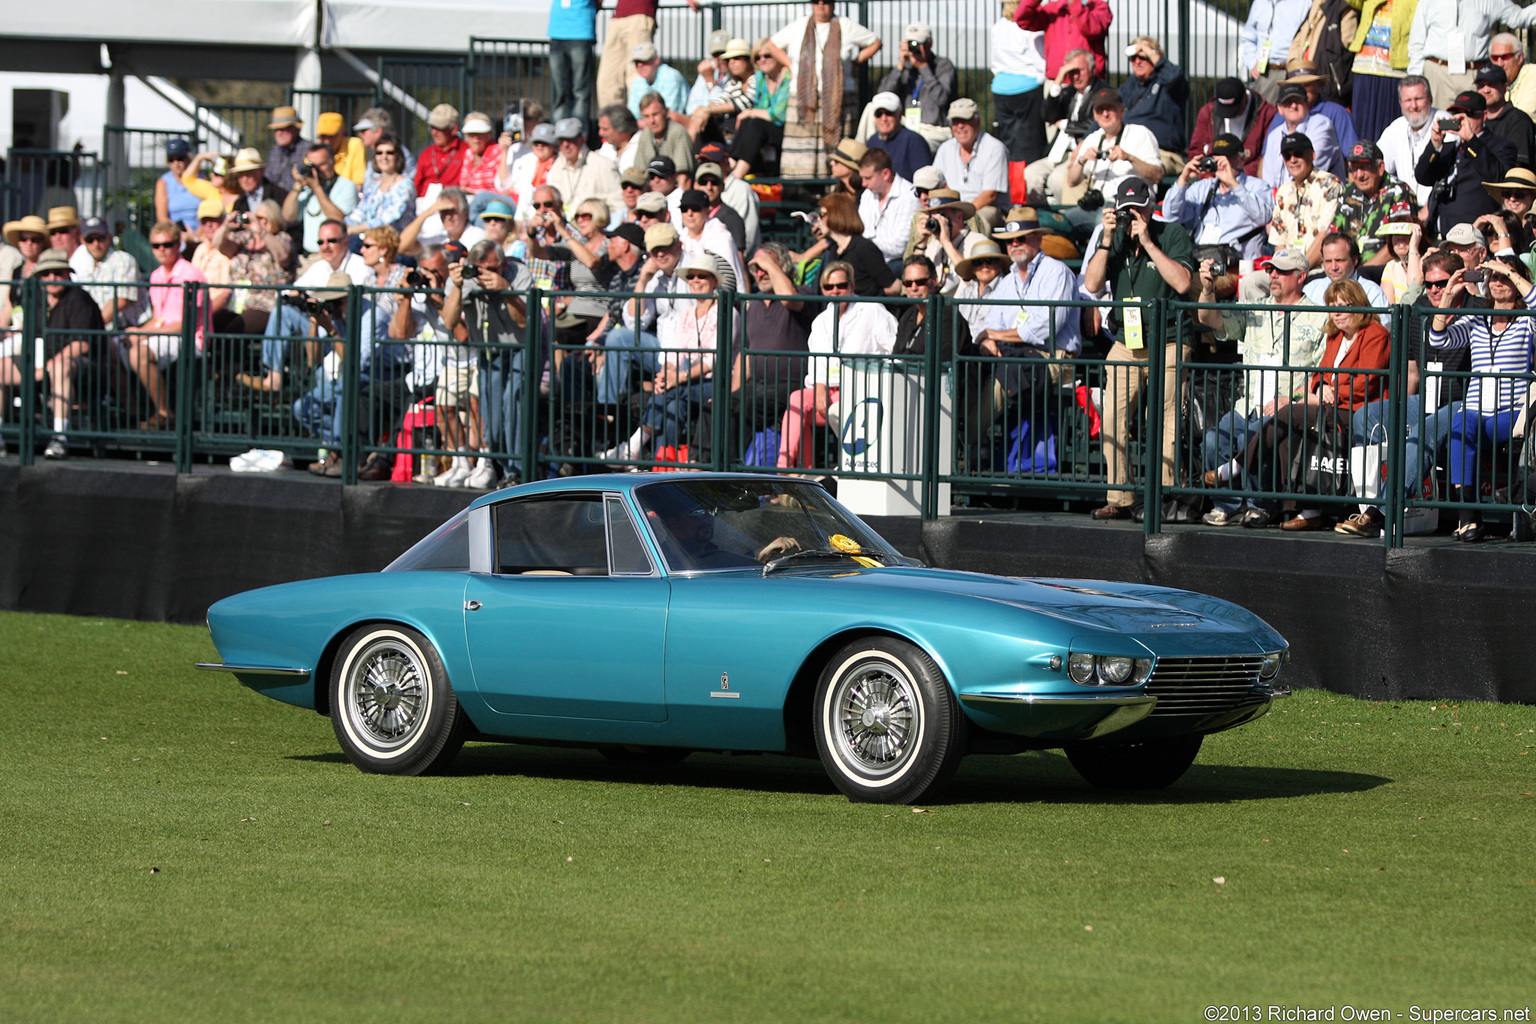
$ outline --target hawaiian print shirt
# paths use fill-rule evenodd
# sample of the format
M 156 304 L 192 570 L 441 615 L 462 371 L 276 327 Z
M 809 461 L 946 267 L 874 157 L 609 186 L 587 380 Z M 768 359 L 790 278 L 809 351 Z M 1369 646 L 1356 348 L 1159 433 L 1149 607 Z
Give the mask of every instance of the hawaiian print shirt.
M 1277 248 L 1293 248 L 1306 252 L 1315 237 L 1326 233 L 1332 228 L 1343 189 L 1340 179 L 1329 173 L 1315 168 L 1301 183 L 1289 178 L 1277 189 L 1268 239 Z
M 1414 191 L 1401 181 L 1387 174 L 1374 196 L 1367 196 L 1352 182 L 1344 185 L 1333 224 L 1334 228 L 1355 238 L 1360 250 L 1362 262 L 1369 262 L 1380 250 L 1384 241 L 1374 233 L 1386 219 L 1395 204 L 1406 203 L 1409 209 L 1416 209 L 1417 205 Z

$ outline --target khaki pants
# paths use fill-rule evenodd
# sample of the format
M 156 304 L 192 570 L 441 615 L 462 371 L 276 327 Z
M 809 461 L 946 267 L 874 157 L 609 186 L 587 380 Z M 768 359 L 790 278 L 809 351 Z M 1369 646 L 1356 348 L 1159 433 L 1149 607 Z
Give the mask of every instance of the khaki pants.
M 1423 63 L 1423 75 L 1429 83 L 1432 102 L 1437 109 L 1444 110 L 1450 106 L 1460 92 L 1473 90 L 1476 71 L 1470 68 L 1461 75 L 1451 75 L 1446 64 L 1427 59 Z
M 1107 482 L 1127 485 L 1131 483 L 1130 467 L 1126 452 L 1129 423 L 1148 376 L 1147 362 L 1151 356 L 1146 348 L 1133 353 L 1117 340 L 1108 354 L 1109 363 L 1143 363 L 1141 366 L 1107 365 L 1103 407 L 1102 440 Z M 1176 451 L 1176 423 L 1180 404 L 1176 360 L 1170 351 L 1166 356 L 1164 387 L 1161 464 L 1161 478 L 1164 485 L 1173 485 Z M 1107 496 L 1107 504 L 1129 508 L 1135 497 L 1131 491 L 1110 489 Z M 1190 346 L 1183 346 L 1182 358 L 1189 358 Z
M 633 47 L 641 43 L 652 41 L 655 27 L 654 19 L 643 14 L 610 20 L 599 65 L 597 80 L 597 103 L 599 107 L 617 103 L 627 103 L 628 83 L 635 75 L 631 58 Z

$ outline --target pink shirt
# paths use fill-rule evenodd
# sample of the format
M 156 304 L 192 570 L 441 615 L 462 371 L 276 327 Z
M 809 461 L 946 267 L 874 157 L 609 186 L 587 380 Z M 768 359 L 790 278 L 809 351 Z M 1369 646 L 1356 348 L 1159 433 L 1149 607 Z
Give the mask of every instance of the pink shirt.
M 183 304 L 183 289 L 175 286 L 188 282 L 208 283 L 205 275 L 186 259 L 180 258 L 168 272 L 163 266 L 157 266 L 151 274 L 150 297 L 154 318 L 165 327 L 179 326 L 182 320 Z M 203 348 L 203 313 L 207 295 L 202 289 L 196 293 L 197 317 L 195 328 L 196 347 L 200 352 Z
M 472 151 L 466 146 L 463 156 L 463 162 L 458 184 L 466 193 L 471 193 L 495 189 L 495 179 L 502 162 L 503 150 L 499 144 L 493 143 L 486 147 L 480 158 L 476 159 Z

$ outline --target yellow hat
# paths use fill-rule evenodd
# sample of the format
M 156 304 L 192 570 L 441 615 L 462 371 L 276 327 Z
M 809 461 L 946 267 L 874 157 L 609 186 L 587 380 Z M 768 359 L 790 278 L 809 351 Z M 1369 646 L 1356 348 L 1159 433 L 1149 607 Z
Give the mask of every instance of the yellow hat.
M 201 201 L 197 209 L 197 217 L 199 221 L 211 218 L 223 219 L 225 213 L 225 209 L 221 200 L 217 198 L 209 198 Z
M 344 130 L 345 126 L 344 120 L 339 112 L 330 111 L 319 114 L 316 124 L 316 133 L 320 136 L 341 134 Z

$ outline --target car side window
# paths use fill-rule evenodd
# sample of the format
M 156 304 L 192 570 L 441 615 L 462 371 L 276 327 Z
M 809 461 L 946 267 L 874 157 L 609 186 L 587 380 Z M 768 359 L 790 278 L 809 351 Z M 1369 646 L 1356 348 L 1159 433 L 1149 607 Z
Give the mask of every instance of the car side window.
M 609 557 L 612 575 L 650 575 L 654 569 L 632 519 L 622 500 L 615 496 L 609 496 L 606 501 L 608 519 Z
M 603 501 L 599 495 L 563 495 L 549 498 L 531 498 L 503 503 L 495 507 L 496 573 L 506 575 L 559 575 L 608 576 L 608 552 Z

